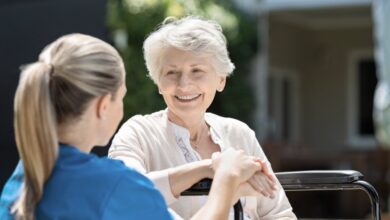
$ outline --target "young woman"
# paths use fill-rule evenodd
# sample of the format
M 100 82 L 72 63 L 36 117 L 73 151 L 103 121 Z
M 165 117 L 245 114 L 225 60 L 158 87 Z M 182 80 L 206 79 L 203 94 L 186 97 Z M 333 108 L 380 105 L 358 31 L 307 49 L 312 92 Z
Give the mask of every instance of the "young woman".
M 171 219 L 177 216 L 170 213 L 161 194 L 146 177 L 116 161 L 105 158 L 99 158 L 88 153 L 93 147 L 106 145 L 116 128 L 123 115 L 123 105 L 122 100 L 126 92 L 125 79 L 125 72 L 122 60 L 116 50 L 106 43 L 93 37 L 80 34 L 71 34 L 60 38 L 46 47 L 40 55 L 38 61 L 26 66 L 22 72 L 15 97 L 14 116 L 16 141 L 21 161 L 14 173 L 4 188 L 0 201 L 0 219 Z M 257 158 L 246 156 L 241 152 L 232 150 L 214 156 L 210 164 L 214 179 L 209 199 L 204 207 L 192 219 L 226 219 L 228 210 L 237 198 L 237 190 L 241 184 L 251 178 L 255 172 L 262 170 Z

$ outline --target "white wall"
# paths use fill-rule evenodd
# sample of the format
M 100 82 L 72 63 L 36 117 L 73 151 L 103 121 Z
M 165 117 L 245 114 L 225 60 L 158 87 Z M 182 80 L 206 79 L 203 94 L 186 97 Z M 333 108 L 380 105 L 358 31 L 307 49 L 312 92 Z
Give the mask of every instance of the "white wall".
M 274 17 L 270 16 L 269 31 L 269 66 L 278 68 L 289 69 L 300 75 L 300 103 L 301 117 L 300 127 L 301 138 L 300 143 L 305 146 L 331 148 L 347 147 L 347 94 L 348 82 L 347 78 L 348 66 L 348 57 L 351 51 L 360 50 L 372 50 L 373 46 L 372 31 L 371 27 L 336 28 L 334 29 L 329 28 L 321 30 L 313 30 L 300 27 L 281 21 Z

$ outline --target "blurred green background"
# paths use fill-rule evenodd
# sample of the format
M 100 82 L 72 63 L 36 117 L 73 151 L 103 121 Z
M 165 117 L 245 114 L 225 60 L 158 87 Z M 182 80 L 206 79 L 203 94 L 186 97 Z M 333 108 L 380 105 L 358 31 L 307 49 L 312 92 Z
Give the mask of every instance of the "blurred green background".
M 255 108 L 254 95 L 252 90 L 249 84 L 250 62 L 256 52 L 258 39 L 256 28 L 256 18 L 242 12 L 230 1 L 193 0 L 108 0 L 108 6 L 107 21 L 114 44 L 119 49 L 124 60 L 127 72 L 127 82 L 128 91 L 125 101 L 125 115 L 124 120 L 136 114 L 145 114 L 166 108 L 163 100 L 158 93 L 157 88 L 151 79 L 147 77 L 147 71 L 144 62 L 142 50 L 143 41 L 166 17 L 173 16 L 178 18 L 189 15 L 196 15 L 208 19 L 212 19 L 218 22 L 222 27 L 228 42 L 228 48 L 232 60 L 236 67 L 234 73 L 228 80 L 227 86 L 223 92 L 217 95 L 212 105 L 209 110 L 218 114 L 229 117 L 234 117 L 250 124 L 250 117 Z

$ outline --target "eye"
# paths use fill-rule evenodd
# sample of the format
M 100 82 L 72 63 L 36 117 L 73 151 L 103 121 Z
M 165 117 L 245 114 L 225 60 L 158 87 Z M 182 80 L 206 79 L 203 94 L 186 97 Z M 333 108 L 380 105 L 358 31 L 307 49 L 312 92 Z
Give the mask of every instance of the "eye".
M 204 71 L 198 68 L 195 68 L 191 71 L 194 73 L 200 73 L 204 72 Z
M 173 75 L 178 72 L 176 71 L 171 70 L 171 71 L 166 72 L 165 76 L 166 75 Z

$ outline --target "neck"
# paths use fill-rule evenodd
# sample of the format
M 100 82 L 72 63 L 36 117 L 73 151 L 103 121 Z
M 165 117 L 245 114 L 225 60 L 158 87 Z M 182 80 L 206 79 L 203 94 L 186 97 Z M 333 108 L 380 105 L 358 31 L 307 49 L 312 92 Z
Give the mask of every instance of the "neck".
M 73 122 L 66 124 L 62 124 L 58 126 L 58 134 L 59 142 L 64 144 L 68 144 L 73 146 L 77 148 L 81 151 L 88 153 L 91 151 L 94 145 L 91 141 L 94 138 L 89 134 L 87 126 L 86 127 L 84 122 L 71 121 Z
M 190 136 L 190 140 L 196 142 L 201 138 L 203 132 L 207 133 L 208 127 L 205 120 L 204 119 L 204 114 L 197 116 L 199 117 L 194 117 L 180 118 L 176 115 L 170 111 L 168 109 L 168 119 L 172 122 L 181 126 L 189 130 Z

